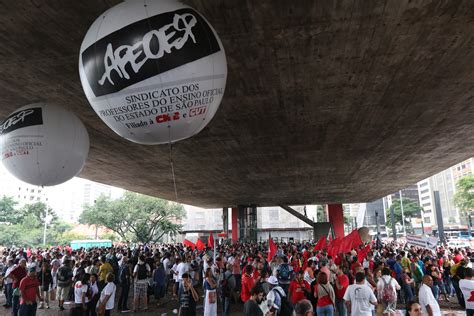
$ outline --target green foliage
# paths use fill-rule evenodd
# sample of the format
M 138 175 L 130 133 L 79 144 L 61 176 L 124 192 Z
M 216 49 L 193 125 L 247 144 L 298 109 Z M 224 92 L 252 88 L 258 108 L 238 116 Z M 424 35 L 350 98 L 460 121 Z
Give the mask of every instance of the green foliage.
M 21 221 L 21 215 L 16 209 L 16 205 L 18 204 L 12 197 L 8 197 L 4 195 L 0 200 L 0 223 L 3 223 L 16 224 Z
M 474 211 L 474 175 L 472 174 L 464 177 L 459 180 L 456 185 L 457 189 L 454 197 L 454 201 L 455 205 L 460 209 L 461 217 L 465 218 L 470 212 Z
M 80 222 L 84 224 L 104 226 L 113 231 L 124 240 L 143 243 L 159 241 L 165 234 L 176 235 L 182 226 L 173 223 L 173 219 L 181 219 L 184 215 L 184 209 L 182 205 L 164 200 L 131 192 L 127 192 L 119 199 L 113 200 L 105 196 L 100 196 L 96 201 L 94 205 L 86 205 L 84 210 L 80 217 Z
M 3 196 L 0 200 L 0 245 L 7 246 L 30 247 L 40 246 L 43 242 L 44 226 L 46 215 L 48 215 L 47 235 L 46 236 L 47 245 L 63 245 L 68 243 L 62 235 L 71 230 L 72 226 L 59 220 L 52 210 L 44 203 L 40 202 L 32 204 L 28 204 L 21 208 L 16 208 L 17 204 L 12 197 Z
M 423 208 L 413 201 L 409 199 L 404 198 L 402 199 L 403 205 L 403 212 L 404 216 L 405 226 L 408 232 L 411 228 L 412 230 L 411 218 L 416 217 L 421 217 L 421 213 Z M 387 212 L 386 217 L 386 226 L 390 229 L 392 228 L 392 224 L 391 213 L 393 208 L 394 212 L 395 223 L 399 223 L 402 224 L 402 217 L 401 204 L 399 199 L 396 200 L 395 199 Z

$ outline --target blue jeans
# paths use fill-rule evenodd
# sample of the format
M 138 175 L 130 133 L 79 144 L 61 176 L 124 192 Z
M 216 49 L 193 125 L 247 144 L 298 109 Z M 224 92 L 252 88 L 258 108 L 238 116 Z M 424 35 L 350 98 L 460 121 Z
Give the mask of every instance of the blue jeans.
M 433 295 L 436 300 L 438 300 L 439 296 L 439 289 L 438 285 L 434 285 L 434 283 L 432 287 L 431 287 Z
M 13 296 L 12 301 L 12 316 L 18 316 L 18 312 L 20 307 L 20 302 L 19 304 L 20 298 L 20 296 Z
M 5 285 L 6 303 L 7 305 L 12 306 L 12 294 L 13 292 L 12 283 L 10 283 Z
M 224 316 L 229 316 L 230 314 L 231 297 L 223 297 L 222 300 L 223 304 L 222 305 L 222 311 Z
M 338 313 L 339 316 L 346 316 L 347 314 L 347 312 L 345 302 L 343 299 L 337 299 L 336 297 L 336 309 Z
M 316 311 L 318 316 L 334 316 L 334 307 L 331 305 L 327 305 L 325 306 L 317 306 Z
M 413 292 L 411 286 L 408 284 L 403 284 L 404 299 L 405 303 L 407 303 L 413 300 L 414 298 Z
M 35 316 L 36 314 L 37 307 L 37 303 L 34 303 L 30 305 L 25 304 L 21 304 L 19 310 L 19 316 Z

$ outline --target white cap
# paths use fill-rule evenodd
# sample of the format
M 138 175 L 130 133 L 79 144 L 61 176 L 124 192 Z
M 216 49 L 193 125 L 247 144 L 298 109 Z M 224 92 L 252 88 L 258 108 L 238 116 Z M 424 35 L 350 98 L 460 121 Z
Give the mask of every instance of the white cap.
M 274 285 L 278 285 L 278 279 L 274 276 L 273 275 L 269 277 L 267 281 L 269 284 Z

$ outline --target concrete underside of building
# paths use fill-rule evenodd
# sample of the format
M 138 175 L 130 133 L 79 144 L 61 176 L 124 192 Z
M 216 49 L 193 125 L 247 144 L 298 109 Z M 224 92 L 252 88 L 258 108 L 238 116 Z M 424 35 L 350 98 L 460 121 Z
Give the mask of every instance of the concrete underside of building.
M 372 201 L 440 171 L 474 154 L 474 91 L 474 26 L 473 22 L 474 2 L 470 0 L 446 1 L 332 1 L 320 0 L 282 1 L 196 0 L 186 2 L 204 15 L 217 31 L 225 48 L 228 64 L 228 80 L 223 102 L 210 124 L 198 135 L 173 145 L 173 155 L 178 201 L 202 207 L 220 207 L 247 204 L 265 205 L 356 202 Z M 22 1 L 0 1 L 0 39 L 3 44 L 0 53 L 0 118 L 4 118 L 18 107 L 38 101 L 55 102 L 75 112 L 85 123 L 91 137 L 91 151 L 81 177 L 169 200 L 176 200 L 167 145 L 149 146 L 134 144 L 118 136 L 101 121 L 88 103 L 82 90 L 78 73 L 78 54 L 83 37 L 94 20 L 117 1 L 54 1 L 38 0 L 25 5 Z

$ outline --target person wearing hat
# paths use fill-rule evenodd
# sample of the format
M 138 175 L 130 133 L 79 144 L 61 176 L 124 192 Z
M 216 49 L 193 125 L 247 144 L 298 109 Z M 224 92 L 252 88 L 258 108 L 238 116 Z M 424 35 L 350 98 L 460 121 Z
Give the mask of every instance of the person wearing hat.
M 277 277 L 272 275 L 268 278 L 267 282 L 269 285 L 270 290 L 267 295 L 267 300 L 271 300 L 276 307 L 277 310 L 276 315 L 280 315 L 282 300 L 283 300 L 287 297 L 283 288 L 279 286 Z
M 36 266 L 28 268 L 28 273 L 26 277 L 22 279 L 19 285 L 19 289 L 21 293 L 19 315 L 24 316 L 32 316 L 36 315 L 37 303 L 37 297 L 40 301 L 42 300 L 41 295 L 39 289 L 40 283 L 37 277 L 36 272 Z

